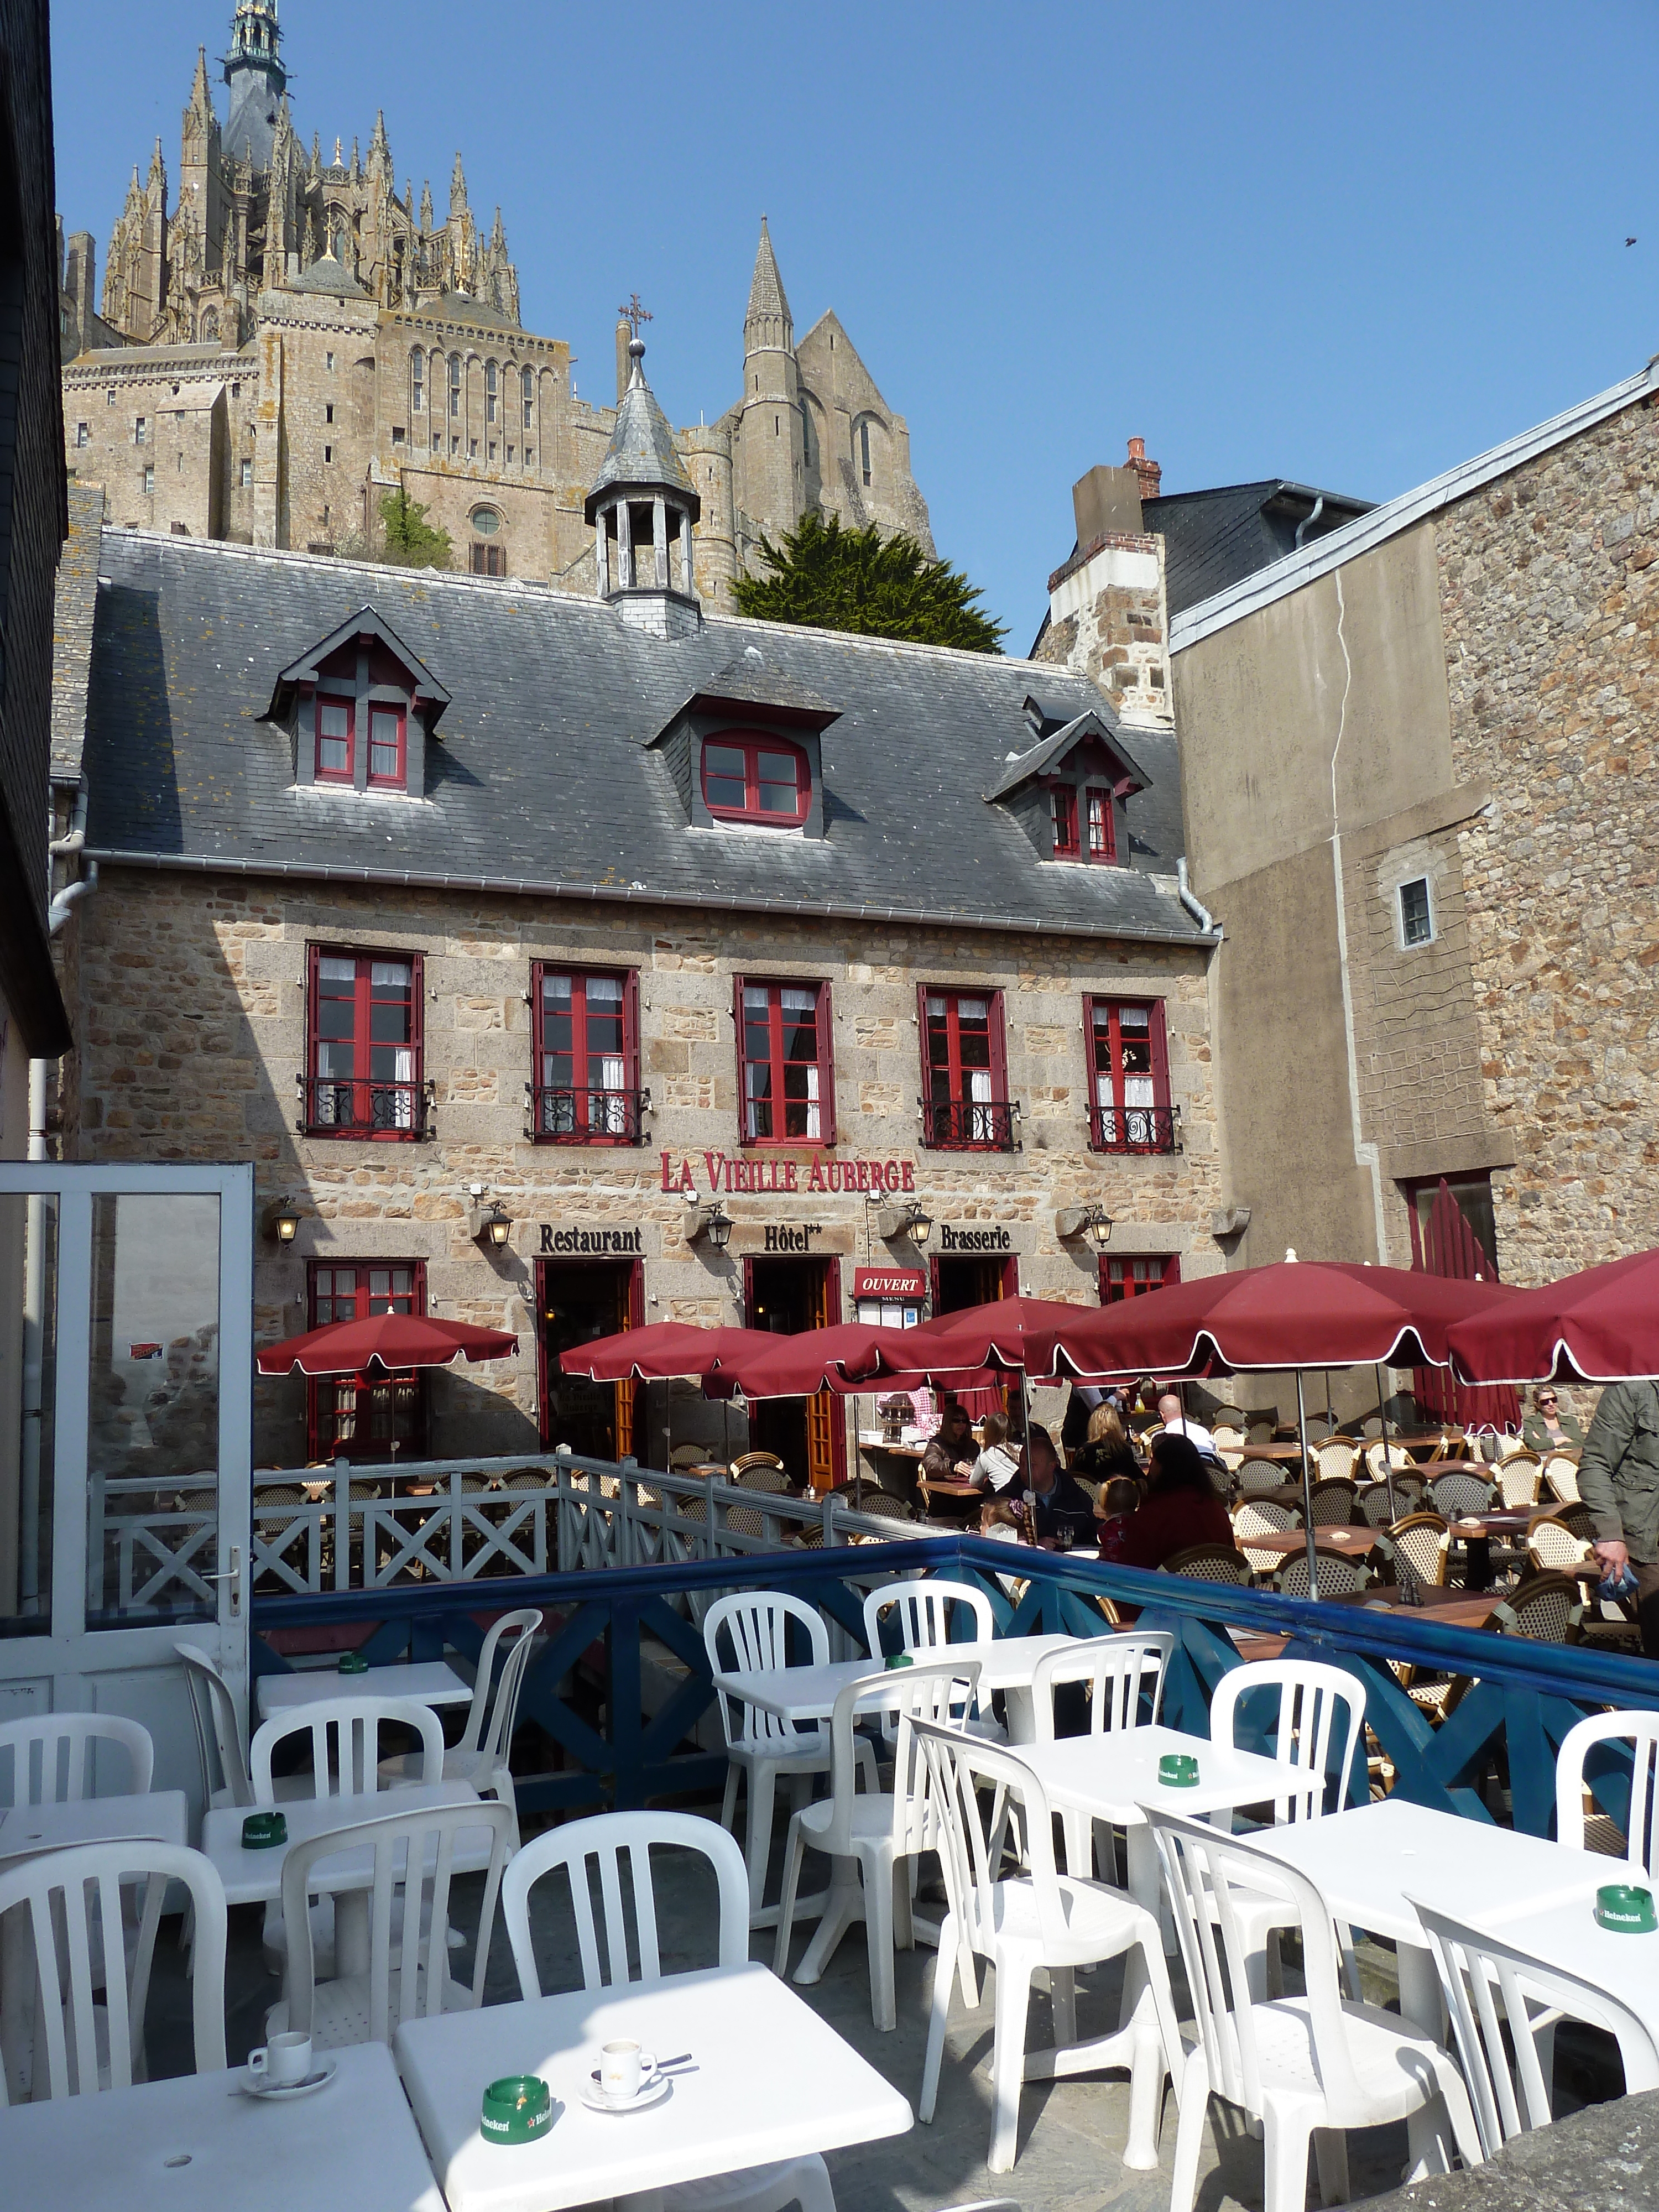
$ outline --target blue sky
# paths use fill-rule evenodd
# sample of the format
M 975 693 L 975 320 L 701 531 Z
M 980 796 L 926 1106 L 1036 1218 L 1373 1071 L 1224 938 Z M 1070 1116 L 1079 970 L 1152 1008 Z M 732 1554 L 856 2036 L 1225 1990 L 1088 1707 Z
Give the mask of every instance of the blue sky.
M 292 102 L 301 136 L 367 139 L 383 106 L 398 176 L 430 177 L 441 209 L 457 147 L 483 219 L 502 205 L 529 328 L 571 340 L 585 396 L 610 398 L 615 308 L 635 289 L 653 311 L 647 371 L 672 420 L 717 416 L 738 393 L 742 317 L 761 211 L 768 212 L 799 334 L 833 304 L 909 433 L 939 550 L 971 574 L 1023 653 L 1046 608 L 1045 576 L 1071 547 L 1071 482 L 1140 434 L 1170 490 L 1274 475 L 1384 499 L 1634 371 L 1659 347 L 1659 205 L 1651 147 L 1659 13 L 1636 0 L 1444 5 L 1020 4 L 842 4 L 818 11 L 744 5 L 430 5 L 428 0 L 282 0 Z M 67 223 L 106 241 L 131 169 L 160 132 L 172 178 L 197 45 L 223 52 L 231 0 L 58 0 L 54 9 L 58 202 Z

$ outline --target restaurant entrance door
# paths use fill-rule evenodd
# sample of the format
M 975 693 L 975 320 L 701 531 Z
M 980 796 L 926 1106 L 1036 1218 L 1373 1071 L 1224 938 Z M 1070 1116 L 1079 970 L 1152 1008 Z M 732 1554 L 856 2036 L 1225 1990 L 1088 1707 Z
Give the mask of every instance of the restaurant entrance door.
M 819 1494 L 841 1480 L 845 1474 L 845 1431 L 843 1400 L 826 1389 L 808 1399 L 789 1398 L 753 1402 L 750 1409 L 750 1447 L 775 1453 L 795 1481 L 804 1480 Z M 744 1322 L 748 1328 L 786 1334 L 838 1323 L 842 1318 L 839 1260 L 832 1256 L 814 1258 L 744 1258 Z
M 1018 1266 L 1017 1255 L 973 1259 L 932 1257 L 930 1262 L 933 1319 L 1018 1294 Z M 957 1393 L 959 1401 L 975 1421 L 989 1411 L 1003 1412 L 1007 1407 L 1008 1392 L 1001 1388 Z
M 550 1449 L 564 1443 L 578 1456 L 617 1461 L 635 1453 L 643 1386 L 634 1382 L 598 1383 L 564 1373 L 559 1363 L 561 1352 L 640 1325 L 643 1316 L 642 1261 L 636 1260 L 538 1261 L 536 1276 L 542 1442 Z

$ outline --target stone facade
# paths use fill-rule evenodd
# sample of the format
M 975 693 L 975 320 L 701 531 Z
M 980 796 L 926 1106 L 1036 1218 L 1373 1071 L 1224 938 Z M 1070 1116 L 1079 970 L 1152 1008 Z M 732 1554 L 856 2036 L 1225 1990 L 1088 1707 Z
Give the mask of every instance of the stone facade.
M 1104 690 L 1125 723 L 1170 726 L 1174 714 L 1170 690 L 1163 539 L 1155 535 L 1135 532 L 1103 534 L 1084 547 L 1049 578 L 1050 615 L 1032 655 L 1085 674 Z
M 435 1448 L 513 1450 L 536 1441 L 538 1409 L 535 1262 L 562 1228 L 639 1230 L 646 1319 L 737 1322 L 744 1319 L 744 1259 L 765 1253 L 768 1226 L 809 1224 L 813 1256 L 838 1255 L 848 1315 L 854 1266 L 916 1264 L 907 1238 L 880 1239 L 873 1192 L 811 1190 L 812 1156 L 853 1183 L 858 1161 L 902 1164 L 911 1194 L 943 1228 L 1000 1230 L 1024 1291 L 1092 1303 L 1098 1294 L 1097 1256 L 1088 1242 L 1056 1237 L 1057 1208 L 1103 1204 L 1114 1218 L 1110 1255 L 1177 1255 L 1186 1273 L 1221 1264 L 1207 1225 L 1219 1191 L 1205 951 L 1033 935 L 665 911 L 643 919 L 582 902 L 389 891 L 105 866 L 100 895 L 82 906 L 75 984 L 80 1046 L 64 1072 L 64 1156 L 86 1159 L 255 1160 L 259 1205 L 292 1199 L 302 1217 L 295 1246 L 258 1245 L 256 1334 L 264 1342 L 306 1326 L 306 1263 L 423 1261 L 428 1311 L 520 1332 L 520 1358 L 442 1378 L 434 1401 Z M 424 1073 L 434 1086 L 428 1140 L 380 1144 L 299 1132 L 295 1078 L 305 1063 L 307 948 L 312 945 L 420 954 L 424 963 Z M 529 991 L 532 959 L 635 969 L 640 976 L 640 1075 L 653 1102 L 641 1146 L 597 1149 L 526 1140 L 525 1088 L 532 1073 Z M 739 1147 L 732 976 L 757 971 L 830 983 L 839 1141 L 753 1151 Z M 1000 989 L 1006 1006 L 1008 1091 L 1024 1105 L 1018 1152 L 953 1153 L 919 1146 L 918 981 Z M 1082 993 L 1164 1000 L 1171 1098 L 1180 1109 L 1181 1152 L 1161 1157 L 1103 1157 L 1088 1151 Z M 737 1162 L 759 1184 L 796 1167 L 796 1194 L 735 1191 L 724 1200 L 736 1224 L 727 1252 L 687 1242 L 686 1162 L 699 1196 L 709 1195 L 710 1154 Z M 289 1462 L 304 1448 L 303 1384 L 261 1385 L 255 1461 Z M 498 1200 L 514 1219 L 509 1245 L 498 1252 L 473 1241 L 468 1209 Z M 708 1416 L 699 1401 L 672 1415 L 693 1436 Z
M 111 524 L 373 557 L 384 547 L 383 501 L 401 489 L 450 537 L 456 568 L 594 591 L 593 548 L 581 507 L 615 428 L 615 409 L 577 396 L 569 343 L 526 333 L 500 212 L 487 239 L 473 216 L 457 155 L 445 222 L 434 223 L 430 190 L 398 196 L 384 118 L 377 119 L 367 159 L 303 152 L 289 121 L 279 32 L 271 0 L 242 0 L 227 71 L 232 120 L 221 130 L 201 58 L 182 125 L 179 193 L 174 200 L 158 143 L 145 185 L 137 176 L 111 244 L 100 317 L 90 312 L 94 241 L 76 233 L 60 272 L 66 448 L 70 473 L 104 485 Z M 787 301 L 763 221 L 744 338 L 743 397 L 709 422 L 676 433 L 676 443 L 702 501 L 694 556 L 698 592 L 725 605 L 733 575 L 811 510 L 914 533 L 932 554 L 927 507 L 911 474 L 907 424 L 887 404 L 833 312 L 795 344 Z M 617 400 L 626 378 L 626 323 L 618 327 Z

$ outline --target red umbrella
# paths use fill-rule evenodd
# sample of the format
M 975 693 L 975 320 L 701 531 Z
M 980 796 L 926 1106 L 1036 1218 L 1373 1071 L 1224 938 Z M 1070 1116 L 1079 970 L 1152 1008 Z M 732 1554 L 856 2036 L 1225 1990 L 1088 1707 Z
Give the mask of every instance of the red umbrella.
M 721 1370 L 747 1398 L 808 1395 L 824 1387 L 840 1395 L 921 1389 L 932 1379 L 946 1389 L 986 1388 L 994 1379 L 981 1370 L 954 1370 L 935 1375 L 917 1370 L 897 1373 L 883 1361 L 888 1340 L 903 1333 L 867 1323 L 846 1323 L 793 1334 L 762 1337 L 762 1348 L 724 1365 Z
M 296 1370 L 311 1376 L 358 1373 L 374 1362 L 387 1370 L 447 1365 L 462 1358 L 472 1363 L 503 1358 L 517 1351 L 519 1340 L 514 1333 L 410 1315 L 385 1314 L 350 1322 L 336 1322 L 291 1337 L 258 1353 L 257 1365 L 262 1375 L 280 1376 Z
M 947 1314 L 909 1330 L 878 1332 L 884 1340 L 878 1347 L 882 1375 L 910 1370 L 939 1375 L 951 1370 L 992 1368 L 1044 1377 L 1053 1372 L 1051 1346 L 1058 1332 L 1096 1311 L 1059 1301 L 1016 1296 Z
M 1411 1367 L 1449 1364 L 1448 1331 L 1455 1325 L 1518 1295 L 1501 1285 L 1352 1263 L 1291 1261 L 1194 1279 L 1100 1309 L 1060 1308 L 1052 1328 L 1029 1339 L 1030 1372 L 1094 1381 L 1146 1375 L 1194 1375 L 1212 1367 L 1229 1373 L 1389 1365 Z
M 708 1395 L 731 1395 L 732 1385 L 714 1380 L 724 1367 L 739 1357 L 770 1348 L 778 1340 L 769 1333 L 729 1327 L 711 1327 L 665 1321 L 614 1334 L 562 1352 L 559 1364 L 565 1373 L 600 1382 L 690 1379 L 702 1383 Z
M 1595 1383 L 1659 1377 L 1659 1251 L 1651 1250 L 1592 1267 L 1549 1285 L 1510 1294 L 1497 1310 L 1460 1322 L 1449 1334 L 1454 1370 L 1461 1379 L 1474 1383 L 1579 1380 Z

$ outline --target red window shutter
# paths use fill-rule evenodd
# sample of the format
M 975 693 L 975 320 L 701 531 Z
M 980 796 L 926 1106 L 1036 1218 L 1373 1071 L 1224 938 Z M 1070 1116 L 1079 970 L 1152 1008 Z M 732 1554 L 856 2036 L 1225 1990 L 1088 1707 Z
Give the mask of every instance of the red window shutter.
M 415 1133 L 419 1133 L 423 1127 L 424 1070 L 424 1007 L 425 1004 L 423 954 L 410 954 L 410 1028 L 411 1057 L 415 1092 L 411 1104 Z
M 920 983 L 917 988 L 918 1062 L 919 1096 L 924 1103 L 924 1137 L 932 1126 L 931 1117 L 927 1115 L 926 1103 L 932 1101 L 932 1084 L 927 1013 L 928 987 Z
M 312 943 L 307 948 L 305 1060 L 303 1072 L 306 1079 L 305 1104 L 302 1119 L 308 1123 L 313 1120 L 314 1110 L 312 1085 L 317 1066 L 317 1015 L 319 967 L 321 948 Z
M 745 979 L 740 973 L 733 975 L 734 1059 L 736 1073 L 738 1140 L 740 1146 L 750 1141 L 746 1101 L 744 1034 L 744 999 Z
M 1168 1110 L 1170 1103 L 1164 1000 L 1158 1000 L 1151 1004 L 1149 1029 L 1155 1108 Z
M 999 989 L 989 994 L 989 1042 L 993 1097 L 999 1102 L 1009 1097 L 1006 1071 L 1004 993 Z
M 625 972 L 623 1002 L 623 1039 L 624 1089 L 637 1092 L 641 1087 L 640 1074 L 639 1027 L 640 972 L 630 969 Z
M 836 1091 L 831 991 L 827 981 L 818 987 L 817 1027 L 819 1080 L 819 1111 L 821 1142 L 828 1146 L 836 1141 Z
M 412 1262 L 411 1271 L 412 1279 L 411 1314 L 416 1317 L 424 1317 L 427 1310 L 427 1266 L 424 1259 L 417 1259 Z
M 1179 1283 L 1181 1279 L 1180 1260 L 1178 1255 L 1170 1255 L 1164 1257 L 1159 1287 L 1170 1286 Z

